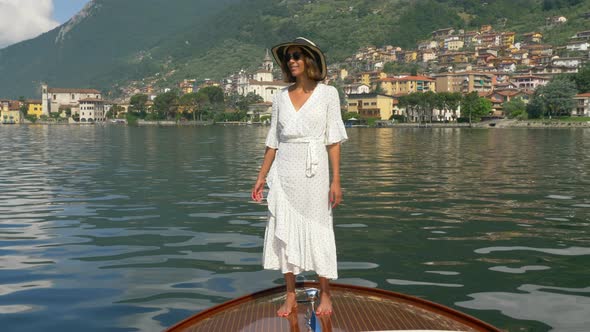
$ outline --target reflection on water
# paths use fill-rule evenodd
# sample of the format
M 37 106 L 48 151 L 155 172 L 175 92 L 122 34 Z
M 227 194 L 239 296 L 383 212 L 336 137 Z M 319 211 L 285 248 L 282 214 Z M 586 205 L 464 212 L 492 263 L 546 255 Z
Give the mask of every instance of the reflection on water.
M 224 301 L 281 283 L 279 272 L 261 270 L 260 262 L 266 214 L 264 205 L 249 202 L 249 192 L 260 164 L 266 128 L 254 127 L 164 128 L 131 128 L 116 126 L 5 126 L 0 128 L 0 235 L 0 322 L 8 331 L 158 331 L 195 312 Z M 335 225 L 341 282 L 386 289 L 420 296 L 464 311 L 511 331 L 577 331 L 590 324 L 588 287 L 590 203 L 588 194 L 590 155 L 590 130 L 351 129 L 342 156 L 343 205 L 336 210 Z
M 539 321 L 551 326 L 554 331 L 587 331 L 590 324 L 590 299 L 589 295 L 590 287 L 578 289 L 572 288 L 550 287 L 526 284 L 517 288 L 518 293 L 502 292 L 492 292 L 468 294 L 474 300 L 456 303 L 460 307 L 482 310 L 499 310 L 505 315 L 516 319 L 525 320 Z

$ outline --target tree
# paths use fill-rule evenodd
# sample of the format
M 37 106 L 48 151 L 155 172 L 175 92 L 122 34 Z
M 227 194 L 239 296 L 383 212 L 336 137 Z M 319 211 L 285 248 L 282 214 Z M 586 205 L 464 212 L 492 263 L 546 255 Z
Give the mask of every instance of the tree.
M 125 112 L 125 108 L 119 105 L 113 105 L 107 113 L 105 117 L 111 119 L 116 118 L 120 118 L 120 114 L 121 116 L 122 112 Z
M 253 92 L 251 92 L 244 96 L 238 95 L 236 102 L 234 106 L 241 111 L 248 111 L 248 106 L 252 105 L 253 104 L 260 103 L 264 101 L 264 99 L 258 95 Z
M 461 106 L 461 112 L 463 117 L 468 117 L 470 125 L 474 121 L 480 121 L 481 117 L 488 114 L 491 110 L 491 102 L 484 98 L 480 98 L 477 92 L 474 91 L 464 96 Z
M 526 115 L 526 105 L 522 99 L 523 98 L 513 98 L 512 100 L 508 101 L 503 104 L 503 109 L 505 116 L 509 118 L 513 118 L 522 117 L 525 113 Z
M 137 95 L 133 95 L 130 99 L 131 111 L 137 113 L 142 117 L 145 117 L 146 111 L 147 111 L 146 104 L 148 100 L 148 96 L 144 94 L 135 94 Z
M 208 98 L 209 102 L 212 104 L 223 104 L 224 102 L 224 93 L 222 89 L 220 87 L 216 86 L 207 86 L 209 87 L 200 88 L 198 92 L 205 94 Z
M 437 96 L 433 91 L 428 91 L 424 93 L 416 92 L 412 94 L 416 94 L 416 98 L 418 99 L 418 104 L 422 112 L 424 121 L 432 122 L 434 108 L 436 108 L 437 104 Z
M 21 104 L 20 109 L 20 110 L 24 117 L 26 117 L 28 114 L 28 107 L 26 103 L 25 97 L 24 96 L 20 96 L 18 99 Z
M 154 100 L 154 108 L 156 112 L 156 119 L 166 119 L 173 118 L 176 112 L 178 104 L 178 94 L 174 91 L 170 91 L 158 95 Z
M 202 106 L 209 103 L 209 99 L 207 95 L 200 91 L 196 93 L 189 93 L 184 95 L 180 98 L 179 103 L 188 112 L 192 113 L 193 121 L 196 121 L 196 113 L 199 112 L 199 121 L 201 117 Z
M 420 97 L 414 93 L 404 95 L 399 98 L 399 106 L 405 108 L 405 114 L 406 118 L 410 121 L 417 117 L 420 122 L 421 117 L 420 110 L 418 106 L 419 104 L 418 98 Z
M 573 77 L 573 79 L 576 85 L 576 87 L 579 93 L 589 92 L 590 90 L 590 64 L 587 64 L 577 72 Z
M 538 119 L 539 118 L 544 114 L 545 110 L 545 106 L 543 103 L 542 99 L 539 95 L 540 89 L 537 89 L 534 94 L 533 97 L 526 107 L 526 112 L 528 116 L 528 118 L 534 119 Z
M 535 97 L 540 98 L 541 102 L 545 105 L 543 115 L 548 115 L 550 119 L 553 115 L 558 116 L 570 115 L 572 110 L 575 106 L 575 102 L 573 99 L 577 91 L 574 82 L 565 77 L 556 77 L 546 85 L 538 88 L 538 94 L 535 94 Z

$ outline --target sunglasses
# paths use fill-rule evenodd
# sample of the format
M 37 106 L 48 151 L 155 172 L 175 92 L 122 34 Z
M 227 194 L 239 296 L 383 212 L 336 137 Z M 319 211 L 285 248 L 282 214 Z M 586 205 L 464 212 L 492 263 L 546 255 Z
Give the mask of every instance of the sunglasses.
M 303 55 L 301 52 L 294 52 L 292 53 L 286 53 L 285 56 L 284 61 L 287 62 L 291 60 L 292 59 L 296 61 L 302 59 Z

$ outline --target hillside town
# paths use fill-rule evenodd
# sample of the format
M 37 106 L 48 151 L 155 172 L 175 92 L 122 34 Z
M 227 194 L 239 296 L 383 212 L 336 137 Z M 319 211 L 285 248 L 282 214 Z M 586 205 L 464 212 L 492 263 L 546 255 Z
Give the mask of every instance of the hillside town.
M 562 74 L 575 74 L 588 63 L 590 56 L 590 31 L 579 31 L 564 45 L 551 45 L 543 43 L 543 33 L 534 31 L 520 35 L 510 31 L 497 31 L 490 25 L 485 25 L 475 32 L 450 27 L 433 31 L 429 39 L 421 41 L 411 50 L 394 46 L 364 47 L 340 63 L 331 64 L 326 82 L 341 89 L 343 113 L 354 113 L 359 120 L 389 121 L 402 118 L 407 122 L 456 122 L 461 116 L 460 106 L 456 109 L 437 108 L 427 115 L 417 113 L 399 100 L 412 93 L 458 93 L 464 95 L 475 92 L 479 97 L 489 101 L 488 117 L 501 118 L 505 116 L 504 105 L 508 102 L 519 99 L 525 104 L 530 101 L 536 89 L 547 84 L 555 77 Z M 267 120 L 270 115 L 273 94 L 289 84 L 280 80 L 281 74 L 267 50 L 257 71 L 252 72 L 241 70 L 220 81 L 187 79 L 163 89 L 156 89 L 152 81 L 133 82 L 123 89 L 123 96 L 114 100 L 105 100 L 101 91 L 91 88 L 59 88 L 41 84 L 39 100 L 16 100 L 0 99 L 0 123 L 7 124 L 40 121 L 75 123 L 95 123 L 117 118 L 124 120 L 128 111 L 139 111 L 132 101 L 134 96 L 144 95 L 146 99 L 142 106 L 147 115 L 156 108 L 154 101 L 162 94 L 174 91 L 180 96 L 197 93 L 204 88 L 223 90 L 224 96 L 252 96 L 243 115 L 235 119 L 254 122 Z M 590 93 L 574 94 L 570 116 L 590 117 Z M 195 119 L 200 103 L 184 104 L 176 100 L 176 114 L 185 114 L 188 119 Z M 559 16 L 547 18 L 546 25 L 558 25 L 567 22 L 567 18 Z M 226 106 L 220 112 L 237 113 L 236 106 Z

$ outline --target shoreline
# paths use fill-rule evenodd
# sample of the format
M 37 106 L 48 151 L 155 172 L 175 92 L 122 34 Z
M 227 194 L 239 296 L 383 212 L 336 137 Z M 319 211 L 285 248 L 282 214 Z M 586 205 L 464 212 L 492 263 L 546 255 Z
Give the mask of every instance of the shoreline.
M 467 123 L 402 123 L 396 123 L 380 126 L 355 125 L 347 128 L 421 128 L 425 129 L 432 128 L 477 128 L 481 129 L 512 128 L 541 128 L 550 129 L 557 128 L 561 129 L 582 128 L 590 128 L 590 121 L 575 122 L 571 121 L 545 120 L 538 120 L 534 121 L 524 120 L 519 120 L 503 119 L 501 120 L 491 120 L 483 122 L 473 123 L 471 126 Z M 199 121 L 195 122 L 191 121 L 184 122 L 166 121 L 139 121 L 135 126 L 141 127 L 144 126 L 159 126 L 163 127 L 184 126 L 208 126 L 212 125 L 223 126 L 264 126 L 260 123 L 228 122 Z M 65 125 L 90 126 L 94 125 L 103 126 L 107 126 L 111 125 L 118 126 L 130 126 L 129 124 L 123 123 L 100 122 L 92 123 L 70 123 L 69 122 L 42 122 L 28 123 L 0 124 L 0 128 L 4 126 L 25 125 Z

